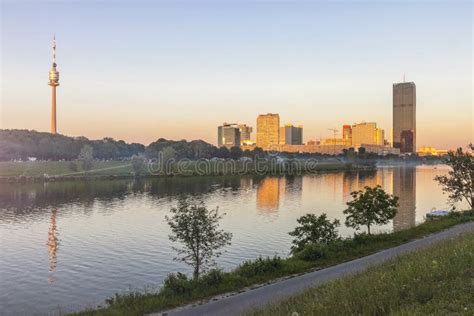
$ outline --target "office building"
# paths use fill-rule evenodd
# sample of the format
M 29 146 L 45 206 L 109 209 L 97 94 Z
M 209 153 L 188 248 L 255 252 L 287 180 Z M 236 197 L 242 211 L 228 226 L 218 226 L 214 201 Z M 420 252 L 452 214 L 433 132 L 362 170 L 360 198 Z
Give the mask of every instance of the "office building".
M 351 145 L 352 143 L 352 130 L 351 125 L 343 125 L 342 133 L 343 131 L 342 137 L 346 144 Z
M 374 145 L 384 146 L 384 131 L 378 128 L 374 122 L 367 123 L 363 122 L 365 123 L 353 124 L 351 130 L 351 139 L 352 137 L 351 145 L 355 147 L 360 147 L 361 144 Z
M 405 82 L 393 84 L 393 147 L 399 148 L 401 153 L 414 153 L 416 150 L 416 86 L 414 82 Z
M 223 125 L 218 127 L 218 146 L 221 147 L 225 146 L 226 147 L 230 149 L 232 147 L 240 147 L 241 142 L 240 129 L 238 125 L 236 124 L 223 123 Z
M 259 115 L 257 119 L 257 137 L 256 141 L 258 146 L 264 150 L 277 150 L 279 142 L 279 132 L 280 122 L 279 115 L 277 114 L 268 113 Z
M 251 140 L 251 134 L 253 130 L 252 127 L 248 126 L 245 124 L 240 124 L 238 125 L 240 132 L 240 141 L 241 145 L 247 145 L 253 143 Z
M 279 143 L 282 145 L 302 145 L 303 143 L 303 127 L 301 126 L 294 126 L 291 124 L 286 124 L 286 125 L 280 128 L 280 139 Z

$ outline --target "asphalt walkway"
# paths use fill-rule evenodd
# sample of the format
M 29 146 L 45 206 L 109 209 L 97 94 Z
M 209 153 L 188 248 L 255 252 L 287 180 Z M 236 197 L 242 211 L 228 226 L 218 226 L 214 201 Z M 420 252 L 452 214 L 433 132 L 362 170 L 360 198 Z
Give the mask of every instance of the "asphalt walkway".
M 208 302 L 201 305 L 192 304 L 164 312 L 153 314 L 155 316 L 159 315 L 188 316 L 239 315 L 251 309 L 259 308 L 299 293 L 310 287 L 314 287 L 337 278 L 343 277 L 347 275 L 362 272 L 371 266 L 378 265 L 398 256 L 430 245 L 443 239 L 456 236 L 468 231 L 474 230 L 474 222 L 469 222 L 451 228 L 422 238 L 357 259 L 323 269 L 280 281 L 244 292 L 232 295 L 227 294 L 210 300 Z

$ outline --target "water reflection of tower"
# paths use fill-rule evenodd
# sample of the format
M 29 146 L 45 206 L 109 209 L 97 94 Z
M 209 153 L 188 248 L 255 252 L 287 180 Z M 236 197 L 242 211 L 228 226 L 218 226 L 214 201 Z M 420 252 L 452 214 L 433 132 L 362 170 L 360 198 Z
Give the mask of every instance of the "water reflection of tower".
M 393 171 L 393 194 L 399 197 L 399 206 L 398 211 L 393 221 L 394 231 L 397 231 L 415 226 L 416 222 L 416 168 L 401 168 L 395 168 Z
M 272 212 L 277 211 L 279 207 L 280 189 L 280 183 L 281 179 L 277 177 L 268 177 L 263 179 L 258 183 L 256 196 L 257 204 L 257 208 L 265 212 Z
M 54 283 L 55 280 L 53 275 L 56 269 L 57 261 L 57 250 L 59 243 L 57 235 L 58 235 L 57 231 L 56 218 L 57 210 L 53 208 L 50 220 L 50 225 L 48 233 L 48 240 L 47 244 L 49 253 L 49 270 L 50 274 L 47 281 L 51 284 Z

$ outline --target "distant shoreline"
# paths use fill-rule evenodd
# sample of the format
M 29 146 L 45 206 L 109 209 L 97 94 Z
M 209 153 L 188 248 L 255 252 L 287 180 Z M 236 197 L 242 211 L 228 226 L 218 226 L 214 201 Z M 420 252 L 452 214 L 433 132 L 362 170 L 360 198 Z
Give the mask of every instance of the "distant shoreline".
M 0 183 L 45 183 L 50 182 L 73 181 L 116 180 L 143 178 L 199 177 L 206 176 L 240 176 L 249 175 L 253 176 L 284 175 L 294 175 L 315 174 L 327 172 L 352 171 L 373 171 L 377 168 L 374 163 L 368 164 L 334 161 L 320 161 L 298 160 L 296 164 L 283 166 L 279 164 L 266 164 L 267 169 L 256 170 L 255 166 L 249 164 L 249 168 L 243 161 L 212 162 L 208 163 L 211 168 L 204 170 L 200 169 L 196 162 L 190 162 L 183 168 L 174 166 L 165 173 L 161 172 L 154 173 L 149 171 L 137 176 L 133 172 L 130 162 L 122 161 L 96 161 L 94 169 L 87 172 L 80 170 L 79 162 L 57 161 L 0 162 Z M 306 166 L 305 162 L 313 162 Z
M 408 166 L 426 165 L 426 163 L 416 162 L 387 161 L 381 162 L 360 163 L 337 161 L 326 161 L 322 160 L 309 168 L 302 167 L 294 168 L 282 168 L 270 169 L 266 171 L 257 171 L 251 168 L 235 170 L 236 169 L 226 170 L 224 165 L 220 170 L 217 164 L 213 170 L 206 170 L 199 172 L 195 162 L 190 162 L 185 170 L 171 170 L 166 173 L 151 173 L 147 172 L 138 176 L 134 175 L 132 169 L 130 162 L 124 161 L 98 161 L 94 162 L 95 168 L 86 173 L 84 170 L 77 170 L 79 162 L 61 161 L 39 161 L 17 162 L 0 162 L 0 183 L 41 183 L 71 181 L 125 180 L 128 179 L 148 179 L 182 177 L 225 176 L 272 176 L 286 176 L 284 175 L 294 176 L 310 174 L 318 174 L 328 172 L 336 172 L 345 171 L 349 172 L 364 171 L 375 171 L 378 167 L 403 166 Z M 243 167 L 243 163 L 239 161 L 234 161 L 237 167 Z M 76 164 L 74 168 L 71 169 L 72 164 Z M 441 161 L 436 164 L 442 163 Z

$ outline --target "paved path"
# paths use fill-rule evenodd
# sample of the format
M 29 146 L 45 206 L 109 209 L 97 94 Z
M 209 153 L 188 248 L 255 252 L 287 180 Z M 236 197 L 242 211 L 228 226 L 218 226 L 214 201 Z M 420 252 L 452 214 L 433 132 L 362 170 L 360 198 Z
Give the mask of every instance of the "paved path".
M 444 231 L 430 235 L 421 239 L 415 240 L 399 246 L 381 251 L 368 256 L 317 271 L 312 272 L 288 279 L 280 281 L 274 283 L 241 293 L 211 301 L 202 305 L 193 306 L 189 305 L 165 312 L 169 315 L 177 316 L 222 315 L 228 316 L 241 314 L 251 309 L 261 307 L 266 305 L 299 293 L 308 288 L 316 286 L 337 278 L 366 270 L 370 266 L 380 264 L 390 259 L 400 255 L 429 245 L 440 240 L 474 230 L 474 221 L 469 223 L 461 224 Z M 154 316 L 162 315 L 166 313 L 153 314 Z

